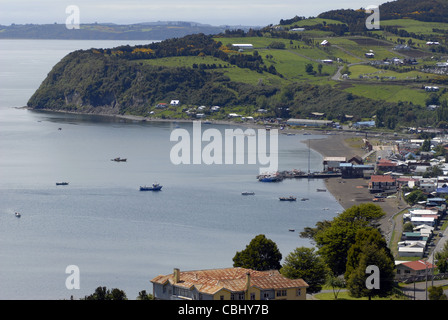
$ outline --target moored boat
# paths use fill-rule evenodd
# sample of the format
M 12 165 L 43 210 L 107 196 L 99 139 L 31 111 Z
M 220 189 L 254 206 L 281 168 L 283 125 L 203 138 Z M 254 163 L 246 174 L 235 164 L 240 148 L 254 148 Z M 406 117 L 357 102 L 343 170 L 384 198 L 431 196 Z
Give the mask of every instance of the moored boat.
M 296 198 L 292 196 L 288 197 L 279 197 L 279 200 L 282 201 L 296 201 Z
M 162 188 L 162 186 L 156 183 L 151 186 L 140 186 L 140 191 L 160 191 Z
M 326 189 L 317 189 L 317 192 L 326 192 Z

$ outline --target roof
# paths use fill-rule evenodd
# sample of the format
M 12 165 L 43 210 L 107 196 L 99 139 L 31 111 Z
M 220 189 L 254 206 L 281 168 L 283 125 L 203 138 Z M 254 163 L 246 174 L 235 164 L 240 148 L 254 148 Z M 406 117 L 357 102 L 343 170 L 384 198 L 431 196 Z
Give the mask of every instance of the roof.
M 371 181 L 374 182 L 395 182 L 395 180 L 392 176 L 384 175 L 372 175 L 371 177 Z
M 413 270 L 417 271 L 421 270 L 425 270 L 427 266 L 430 269 L 435 267 L 434 265 L 428 262 L 426 262 L 422 260 L 418 260 L 416 261 L 412 261 L 403 263 L 400 265 L 403 265 Z
M 180 272 L 180 281 L 174 284 L 174 274 L 164 275 L 159 275 L 151 280 L 152 283 L 164 284 L 168 282 L 175 286 L 190 289 L 194 286 L 199 292 L 207 294 L 213 294 L 223 289 L 233 292 L 240 292 L 246 290 L 246 279 L 248 272 L 250 275 L 250 286 L 264 290 L 265 289 L 305 288 L 309 286 L 303 279 L 289 279 L 280 274 L 278 271 L 259 271 L 243 268 L 226 268 L 222 269 L 216 269 L 189 271 Z

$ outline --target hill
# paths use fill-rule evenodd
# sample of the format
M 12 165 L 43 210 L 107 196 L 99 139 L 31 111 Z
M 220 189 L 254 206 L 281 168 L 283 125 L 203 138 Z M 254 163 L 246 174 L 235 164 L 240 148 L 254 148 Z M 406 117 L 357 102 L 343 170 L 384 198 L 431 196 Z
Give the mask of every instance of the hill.
M 55 39 L 78 40 L 163 40 L 175 37 L 182 37 L 191 34 L 199 33 L 210 34 L 217 34 L 234 27 L 228 26 L 213 26 L 193 22 L 175 21 L 162 22 L 150 22 L 127 25 L 109 24 L 102 23 L 86 24 L 81 24 L 79 29 L 67 29 L 65 24 L 26 24 L 22 25 L 18 24 L 13 24 L 9 26 L 4 26 L 0 25 L 0 39 Z M 241 29 L 248 30 L 250 27 L 237 26 Z
M 230 113 L 237 113 L 244 116 L 325 118 L 341 122 L 375 119 L 378 126 L 393 130 L 402 126 L 434 126 L 445 127 L 448 120 L 445 102 L 448 98 L 448 71 L 444 64 L 447 59 L 446 24 L 442 22 L 428 22 L 409 19 L 385 20 L 382 30 L 373 31 L 365 29 L 360 32 L 349 31 L 349 26 L 341 20 L 330 20 L 321 17 L 304 19 L 296 17 L 261 29 L 231 30 L 215 35 L 195 34 L 143 46 L 88 50 L 71 53 L 56 65 L 28 103 L 29 108 L 113 114 L 153 115 L 157 117 L 194 119 L 198 113 L 209 118 L 224 119 Z M 180 106 L 164 107 L 172 100 L 181 100 Z M 233 44 L 252 44 L 252 49 L 242 49 Z M 427 45 L 428 38 L 441 40 L 437 44 Z M 215 105 L 221 106 L 219 113 L 210 109 Z M 257 113 L 260 108 L 268 113 Z M 424 87 L 438 88 L 431 91 Z

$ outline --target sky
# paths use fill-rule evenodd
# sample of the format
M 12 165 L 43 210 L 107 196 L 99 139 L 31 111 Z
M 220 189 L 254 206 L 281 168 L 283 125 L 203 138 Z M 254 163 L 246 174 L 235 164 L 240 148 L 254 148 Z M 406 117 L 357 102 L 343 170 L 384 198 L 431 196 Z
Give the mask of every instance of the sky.
M 0 0 L 0 25 L 21 24 L 32 23 L 36 24 L 57 23 L 64 23 L 70 14 L 65 12 L 67 7 L 74 5 L 79 8 L 79 23 L 107 23 L 128 24 L 144 22 L 165 21 L 192 21 L 216 26 L 222 25 L 265 26 L 271 24 L 277 24 L 282 19 L 288 19 L 297 15 L 306 17 L 315 16 L 326 11 L 336 9 L 354 9 L 365 8 L 371 5 L 378 5 L 391 0 L 342 0 L 338 1 L 328 0 L 206 0 L 98 0 Z

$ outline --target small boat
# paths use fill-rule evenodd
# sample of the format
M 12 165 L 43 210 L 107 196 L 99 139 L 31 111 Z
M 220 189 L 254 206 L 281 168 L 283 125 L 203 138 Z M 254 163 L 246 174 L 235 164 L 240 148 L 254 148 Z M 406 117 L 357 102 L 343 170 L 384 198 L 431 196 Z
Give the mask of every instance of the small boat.
M 326 189 L 317 189 L 317 192 L 326 192 Z
M 249 192 L 245 191 L 247 192 L 242 192 L 242 195 L 253 195 L 256 193 L 252 192 Z
M 289 229 L 289 232 L 295 232 L 295 229 Z
M 67 185 L 70 183 L 66 182 L 56 182 L 56 184 L 57 186 L 62 185 Z
M 22 217 L 20 216 L 22 215 L 18 212 L 15 212 L 15 216 L 18 218 Z
M 140 186 L 140 191 L 160 191 L 162 188 L 162 186 L 156 183 L 154 184 L 150 187 L 144 186 Z
M 309 198 L 301 198 L 301 201 L 305 201 L 309 200 Z
M 120 162 L 126 162 L 127 160 L 128 159 L 124 158 L 116 157 L 118 158 L 111 159 L 111 161 Z
M 279 200 L 282 201 L 296 201 L 296 198 L 292 196 L 288 197 L 279 197 Z

